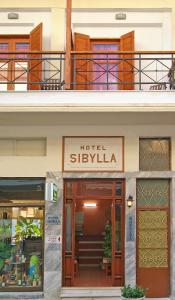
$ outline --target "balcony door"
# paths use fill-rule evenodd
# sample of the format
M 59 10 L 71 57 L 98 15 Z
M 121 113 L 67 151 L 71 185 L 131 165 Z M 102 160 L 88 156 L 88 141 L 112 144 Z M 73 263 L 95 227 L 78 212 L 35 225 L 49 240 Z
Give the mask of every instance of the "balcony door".
M 20 91 L 24 91 L 28 89 L 39 89 L 39 84 L 35 84 L 35 82 L 40 82 L 41 80 L 42 65 L 39 59 L 42 55 L 37 54 L 30 56 L 26 52 L 33 51 L 42 51 L 42 24 L 40 24 L 35 28 L 34 28 L 30 34 L 26 34 L 18 35 L 14 34 L 6 35 L 0 35 L 0 91 L 7 91 L 11 90 Z M 15 52 L 20 52 L 22 53 L 15 54 Z
M 117 180 L 65 180 L 64 209 L 63 252 L 63 286 L 88 287 L 122 286 L 124 283 L 124 181 L 119 179 Z
M 82 54 L 79 53 L 74 56 L 74 62 L 73 66 L 74 70 L 73 74 L 74 74 L 75 89 L 81 90 L 85 90 L 89 89 L 94 90 L 115 90 L 119 89 L 126 90 L 130 90 L 134 89 L 133 58 L 133 53 L 123 54 L 119 55 L 111 52 L 120 51 L 134 51 L 134 31 L 133 31 L 123 35 L 119 38 L 113 39 L 108 38 L 106 39 L 93 39 L 89 36 L 84 34 L 76 33 L 74 35 L 74 51 L 82 51 L 86 53 Z M 102 52 L 101 54 L 97 54 L 98 50 Z M 88 53 L 88 51 L 93 51 L 93 53 Z

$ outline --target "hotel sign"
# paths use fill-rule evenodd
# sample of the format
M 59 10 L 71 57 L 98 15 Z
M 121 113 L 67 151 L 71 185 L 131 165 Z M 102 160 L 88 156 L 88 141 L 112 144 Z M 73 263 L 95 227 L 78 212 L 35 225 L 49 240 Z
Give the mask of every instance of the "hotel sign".
M 123 156 L 124 148 L 124 137 L 63 137 L 63 171 L 70 172 L 105 172 L 120 172 L 124 171 L 124 160 Z

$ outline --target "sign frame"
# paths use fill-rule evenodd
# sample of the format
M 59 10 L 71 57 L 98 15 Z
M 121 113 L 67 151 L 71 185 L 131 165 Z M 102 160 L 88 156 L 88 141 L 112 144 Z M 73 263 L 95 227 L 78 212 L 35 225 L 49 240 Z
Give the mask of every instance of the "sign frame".
M 120 173 L 124 172 L 124 143 L 125 141 L 124 136 L 63 136 L 62 139 L 62 172 L 69 173 L 94 173 L 99 172 Z M 105 169 L 101 170 L 100 168 L 95 170 L 91 170 L 89 169 L 85 170 L 77 169 L 65 169 L 65 140 L 69 138 L 74 139 L 83 138 L 85 139 L 88 138 L 92 139 L 103 138 L 105 139 L 110 138 L 108 139 L 112 138 L 121 139 L 122 141 L 122 169 L 120 170 L 113 170 Z

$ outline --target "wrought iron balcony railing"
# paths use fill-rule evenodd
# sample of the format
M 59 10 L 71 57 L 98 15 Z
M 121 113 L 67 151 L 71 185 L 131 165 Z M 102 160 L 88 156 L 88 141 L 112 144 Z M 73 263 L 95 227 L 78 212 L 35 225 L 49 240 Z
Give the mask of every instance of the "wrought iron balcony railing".
M 175 52 L 162 51 L 144 52 L 105 52 L 101 51 L 95 52 L 78 52 L 72 51 L 68 60 L 64 51 L 49 51 L 47 52 L 0 52 L 0 91 L 4 91 L 13 90 L 17 91 L 22 90 L 61 90 L 66 89 L 89 90 L 171 90 L 175 89 Z

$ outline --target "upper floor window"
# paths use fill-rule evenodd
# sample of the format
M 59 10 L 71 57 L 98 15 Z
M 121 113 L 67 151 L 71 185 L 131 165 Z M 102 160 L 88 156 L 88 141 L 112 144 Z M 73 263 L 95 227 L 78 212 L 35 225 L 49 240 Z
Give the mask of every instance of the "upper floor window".
M 143 171 L 166 171 L 170 170 L 170 139 L 168 138 L 140 138 L 139 147 L 139 158 L 140 170 Z

